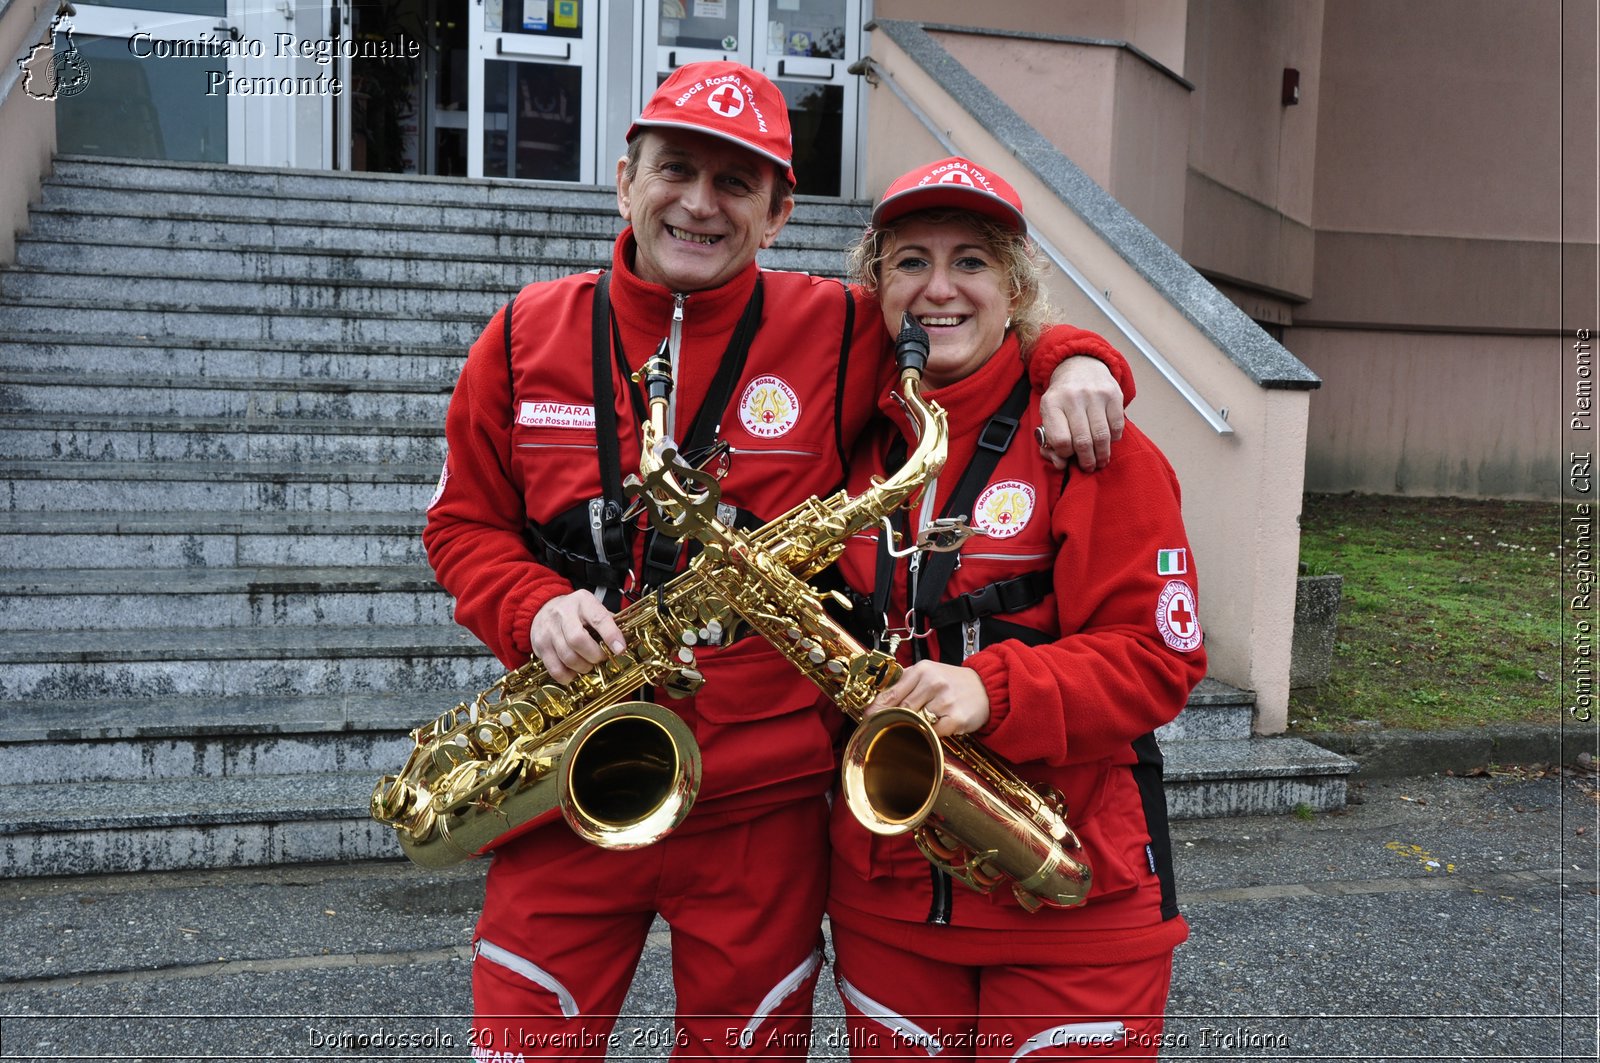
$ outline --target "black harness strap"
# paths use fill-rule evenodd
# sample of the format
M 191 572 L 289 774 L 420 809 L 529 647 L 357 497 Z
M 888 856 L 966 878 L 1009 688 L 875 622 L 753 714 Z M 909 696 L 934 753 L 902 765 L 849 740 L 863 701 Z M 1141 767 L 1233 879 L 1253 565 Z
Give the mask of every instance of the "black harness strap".
M 620 587 L 630 562 L 626 531 L 623 524 L 623 497 L 619 435 L 609 359 L 604 356 L 609 345 L 608 329 L 611 319 L 609 296 L 609 274 L 602 273 L 596 283 L 592 301 L 591 333 L 593 388 L 602 497 L 589 503 L 588 523 L 594 538 L 597 559 L 614 577 L 601 583 L 610 591 Z M 620 595 L 617 601 L 605 601 L 609 608 L 620 606 Z
M 959 625 L 994 615 L 1017 613 L 1043 600 L 1053 589 L 1052 573 L 1046 568 L 1014 578 L 990 583 L 977 590 L 959 595 L 927 611 L 924 617 L 927 624 L 936 629 Z
M 973 456 L 940 513 L 941 517 L 961 515 L 970 517 L 973 504 L 1011 443 L 1030 397 L 1031 387 L 1027 378 L 1023 377 L 987 422 L 981 434 Z M 960 551 L 928 554 L 921 566 L 911 602 L 913 627 L 918 627 L 941 602 L 945 588 L 959 560 Z M 940 630 L 941 654 L 948 663 L 958 663 L 961 659 L 958 625 Z M 919 640 L 917 651 L 918 658 L 926 655 Z
M 846 284 L 842 287 L 845 303 L 844 320 L 838 360 L 834 409 L 836 445 L 842 470 L 843 482 L 848 482 L 853 457 L 844 437 L 844 407 L 848 362 L 851 353 L 855 312 L 855 302 L 850 287 Z

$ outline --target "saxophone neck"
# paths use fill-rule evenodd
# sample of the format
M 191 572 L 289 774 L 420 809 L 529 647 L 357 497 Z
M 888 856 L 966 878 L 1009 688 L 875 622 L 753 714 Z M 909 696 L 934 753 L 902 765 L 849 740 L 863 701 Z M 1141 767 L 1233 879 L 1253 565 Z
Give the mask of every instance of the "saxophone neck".
M 948 449 L 947 414 L 938 405 L 925 400 L 922 395 L 922 376 L 919 368 L 902 369 L 897 396 L 907 415 L 917 443 L 901 467 L 882 485 L 883 489 L 902 496 L 896 504 L 903 504 L 938 475 L 946 461 Z
M 901 327 L 895 342 L 895 356 L 899 374 L 899 398 L 909 417 L 919 442 L 898 473 L 884 485 L 892 484 L 906 473 L 906 501 L 919 488 L 936 477 L 947 457 L 947 431 L 944 411 L 924 400 L 921 393 L 923 376 L 930 352 L 930 341 L 925 331 L 910 312 L 902 314 Z

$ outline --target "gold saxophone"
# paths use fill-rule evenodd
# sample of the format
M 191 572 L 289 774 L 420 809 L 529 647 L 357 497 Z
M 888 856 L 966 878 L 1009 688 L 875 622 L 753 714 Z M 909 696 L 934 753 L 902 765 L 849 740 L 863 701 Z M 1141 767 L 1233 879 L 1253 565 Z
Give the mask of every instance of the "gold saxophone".
M 399 775 L 380 779 L 372 798 L 373 817 L 396 828 L 402 848 L 417 864 L 442 867 L 479 854 L 560 815 L 579 835 L 600 846 L 621 849 L 647 845 L 668 834 L 687 814 L 699 785 L 699 754 L 686 725 L 670 709 L 630 699 L 642 685 L 660 685 L 675 697 L 694 692 L 704 680 L 695 668 L 694 646 L 721 641 L 743 623 L 765 638 L 861 725 L 847 750 L 845 793 L 857 817 L 878 833 L 913 832 L 928 858 L 980 892 L 1008 879 L 1026 908 L 1082 904 L 1091 876 L 1057 794 L 1039 795 L 975 740 L 939 738 L 923 715 L 899 708 L 864 714 L 901 670 L 891 653 L 866 649 L 827 615 L 818 592 L 805 581 L 835 560 L 849 538 L 904 506 L 942 469 L 947 449 L 946 415 L 920 398 L 927 337 L 910 321 L 900 340 L 902 397 L 922 435 L 901 469 L 853 499 L 843 490 L 823 501 L 813 497 L 751 534 L 718 521 L 716 479 L 682 463 L 663 430 L 671 378 L 660 352 L 642 371 L 652 414 L 643 431 L 640 473 L 625 484 L 664 535 L 696 538 L 704 547 L 683 572 L 617 614 L 628 648 L 562 688 L 536 659 L 507 675 L 473 699 L 412 732 L 414 747 Z M 953 550 L 971 530 L 939 526 L 919 546 Z

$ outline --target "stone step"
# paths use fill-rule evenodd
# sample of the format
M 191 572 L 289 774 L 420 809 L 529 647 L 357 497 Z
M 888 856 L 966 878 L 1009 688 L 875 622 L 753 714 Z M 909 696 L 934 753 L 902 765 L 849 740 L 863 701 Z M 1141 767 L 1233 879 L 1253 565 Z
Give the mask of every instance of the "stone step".
M 233 379 L 274 378 L 292 382 L 326 380 L 347 385 L 355 381 L 426 381 L 452 387 L 466 356 L 466 344 L 412 346 L 335 343 L 270 343 L 225 337 L 208 338 L 205 346 L 175 345 L 159 337 L 132 338 L 125 334 L 97 334 L 84 332 L 65 338 L 25 340 L 0 336 L 0 371 L 48 372 L 59 377 L 125 374 L 132 365 L 153 376 Z
M 516 284 L 494 289 L 465 288 L 444 284 L 401 285 L 289 279 L 277 280 L 250 280 L 163 276 L 86 276 L 12 268 L 0 272 L 0 296 L 13 303 L 52 299 L 69 290 L 80 307 L 131 305 L 177 311 L 196 310 L 262 315 L 283 316 L 317 314 L 426 320 L 430 315 L 486 321 L 516 292 Z M 570 272 L 564 263 L 552 262 L 529 271 L 534 275 Z
M 466 206 L 555 206 L 608 213 L 616 211 L 615 189 L 610 184 L 593 186 L 487 178 L 469 181 L 462 178 L 284 169 L 200 163 L 176 163 L 66 155 L 57 157 L 50 180 L 54 184 L 84 186 L 109 192 L 115 189 L 185 191 L 199 196 L 207 194 L 305 198 L 318 201 L 371 200 L 400 204 L 460 204 Z M 871 203 L 805 195 L 796 197 L 796 212 L 848 224 L 863 223 Z
M 409 225 L 356 227 L 317 220 L 245 220 L 122 214 L 101 216 L 94 212 L 59 209 L 35 209 L 24 237 L 53 245 L 74 243 L 117 244 L 141 248 L 185 247 L 205 244 L 208 236 L 215 241 L 219 231 L 226 231 L 228 247 L 269 247 L 298 252 L 324 251 L 379 256 L 407 256 L 420 253 L 446 254 L 465 258 L 538 257 L 541 241 L 556 241 L 564 236 L 612 239 L 621 228 L 620 218 L 573 214 L 564 234 L 552 220 L 541 230 L 498 227 L 433 229 Z M 568 272 L 608 264 L 610 256 L 607 251 L 590 260 L 574 260 Z
M 514 290 L 527 272 L 553 260 L 571 263 L 602 263 L 610 256 L 611 236 L 602 233 L 591 238 L 553 237 L 527 238 L 517 252 L 492 257 L 440 254 L 436 240 L 406 254 L 382 253 L 368 248 L 301 250 L 279 245 L 175 245 L 175 240 L 158 245 L 69 242 L 65 236 L 56 239 L 24 238 L 17 241 L 16 265 L 29 270 L 70 274 L 75 277 L 108 276 L 208 277 L 218 279 L 296 279 L 308 281 L 428 286 L 470 286 L 495 290 Z
M 409 730 L 432 721 L 478 691 L 367 692 L 293 696 L 166 696 L 148 699 L 102 698 L 86 702 L 36 701 L 9 703 L 0 719 L 0 777 L 11 783 L 53 784 L 86 781 L 185 779 L 198 775 L 242 776 L 367 771 L 375 777 L 396 771 L 412 748 Z
M 139 631 L 8 632 L 0 651 L 0 704 L 37 699 L 52 701 L 202 696 L 338 694 L 394 690 L 482 690 L 503 671 L 476 639 L 455 627 L 239 627 L 221 629 L 154 627 Z
M 367 772 L 280 776 L 205 776 L 176 780 L 0 786 L 0 877 L 76 875 L 234 867 L 393 858 L 401 855 L 392 830 L 371 820 L 367 809 L 375 779 Z
M 285 864 L 315 860 L 369 859 L 395 855 L 392 836 L 375 830 L 366 813 L 371 791 L 384 770 L 363 770 L 290 775 L 209 773 L 195 777 L 21 784 L 0 787 L 0 877 Z M 1169 814 L 1178 819 L 1231 815 L 1281 814 L 1303 808 L 1321 812 L 1342 807 L 1345 775 L 1353 764 L 1293 739 L 1254 739 L 1247 750 L 1232 748 L 1240 743 L 1180 743 L 1166 755 Z M 400 756 L 408 746 L 402 741 L 371 746 L 372 752 Z
M 463 228 L 519 232 L 523 230 L 588 233 L 620 231 L 621 225 L 614 196 L 604 205 L 588 190 L 519 203 L 484 203 L 458 202 L 445 197 L 416 202 L 396 202 L 377 198 L 153 189 L 110 189 L 50 180 L 41 189 L 40 214 L 63 211 L 130 217 L 143 216 L 188 219 L 207 223 L 269 220 L 316 221 L 349 227 L 404 226 L 435 231 Z M 589 206 L 575 201 L 574 196 L 594 201 Z
M 340 567 L 294 568 L 236 567 L 227 568 L 61 570 L 0 569 L 8 589 L 0 599 L 0 629 L 9 632 L 145 631 L 153 625 L 177 624 L 208 629 L 274 626 L 321 628 L 369 625 L 392 626 L 453 627 L 452 602 L 426 567 L 376 569 Z
M 424 562 L 421 534 L 424 514 L 420 511 L 392 513 L 205 512 L 10 512 L 0 513 L 0 554 L 13 566 L 38 569 L 53 568 L 73 570 L 134 568 L 167 569 L 245 566 L 414 566 Z
M 1356 763 L 1300 739 L 1275 736 L 1209 741 L 1181 741 L 1163 745 L 1168 812 L 1175 819 L 1232 816 L 1286 814 L 1304 808 L 1313 811 L 1328 811 L 1344 807 L 1347 776 L 1355 770 Z
M 50 512 L 94 511 L 163 512 L 190 511 L 252 513 L 424 512 L 440 473 L 438 465 L 354 465 L 340 466 L 271 462 L 231 463 L 173 461 L 163 463 L 64 461 L 9 461 L 0 476 L 11 511 Z
M 557 279 L 574 272 L 574 257 L 525 258 L 514 268 L 457 268 L 440 264 L 431 270 L 391 269 L 399 277 L 374 277 L 361 274 L 387 272 L 382 267 L 366 271 L 347 269 L 296 270 L 287 264 L 259 274 L 242 267 L 216 272 L 190 271 L 161 251 L 141 254 L 141 268 L 81 273 L 45 254 L 43 266 L 16 266 L 0 271 L 0 294 L 13 301 L 53 297 L 70 290 L 84 304 L 131 302 L 179 308 L 249 308 L 258 313 L 269 307 L 273 313 L 324 310 L 423 317 L 433 314 L 487 318 L 527 282 Z M 830 273 L 843 266 L 842 252 L 794 249 L 770 257 L 769 268 Z M 597 258 L 583 264 L 591 267 L 603 261 Z
M 332 309 L 261 312 L 260 307 L 232 306 L 221 308 L 169 303 L 97 304 L 58 296 L 9 299 L 0 305 L 0 332 L 13 340 L 29 339 L 49 343 L 67 342 L 78 333 L 114 334 L 119 331 L 138 343 L 157 338 L 167 344 L 206 346 L 219 337 L 256 344 L 348 344 L 369 347 L 387 345 L 412 348 L 430 345 L 464 352 L 483 330 L 492 313 L 505 303 L 509 291 L 498 300 L 484 296 L 490 310 L 465 314 L 433 313 L 425 317 L 400 317 Z
M 447 272 L 496 280 L 523 275 L 529 267 L 551 260 L 568 262 L 568 271 L 610 264 L 614 237 L 625 225 L 619 216 L 539 209 L 507 217 L 506 212 L 450 212 L 448 222 L 422 226 L 409 217 L 396 221 L 330 218 L 317 203 L 314 209 L 285 213 L 276 200 L 245 216 L 233 214 L 233 200 L 198 201 L 185 196 L 186 210 L 159 210 L 143 198 L 106 210 L 95 210 L 48 195 L 46 205 L 39 209 L 17 247 L 19 265 L 84 273 L 165 271 L 219 276 L 279 275 L 298 267 L 305 275 L 330 278 L 365 273 L 378 280 L 421 280 Z M 863 221 L 835 224 L 797 220 L 787 224 L 761 260 L 771 268 L 794 268 L 794 256 L 825 252 L 829 272 L 842 269 L 844 250 L 858 239 Z M 215 234 L 225 226 L 227 243 L 219 247 Z
M 303 418 L 243 421 L 230 418 L 184 417 L 153 418 L 0 413 L 0 458 L 28 461 L 46 460 L 148 462 L 183 461 L 388 464 L 440 464 L 444 454 L 442 407 L 436 422 L 411 424 L 350 420 L 326 421 Z
M 1185 708 L 1176 719 L 1156 730 L 1156 736 L 1163 749 L 1175 742 L 1250 738 L 1252 732 L 1255 698 L 1253 693 L 1241 690 L 1207 677 L 1192 691 Z
M 292 197 L 333 201 L 355 199 L 397 203 L 461 203 L 465 205 L 547 203 L 578 209 L 613 209 L 616 191 L 608 186 L 498 179 L 467 180 L 457 177 L 443 177 L 145 160 L 63 154 L 56 159 L 49 179 L 53 184 L 82 186 L 100 190 L 183 191 L 198 195 Z
M 51 371 L 0 371 L 0 414 L 22 412 L 82 414 L 87 417 L 165 415 L 200 418 L 364 421 L 376 427 L 394 421 L 417 425 L 434 423 L 440 432 L 454 381 L 404 381 L 260 378 L 235 380 L 187 375 L 161 376 L 127 371 L 67 382 Z

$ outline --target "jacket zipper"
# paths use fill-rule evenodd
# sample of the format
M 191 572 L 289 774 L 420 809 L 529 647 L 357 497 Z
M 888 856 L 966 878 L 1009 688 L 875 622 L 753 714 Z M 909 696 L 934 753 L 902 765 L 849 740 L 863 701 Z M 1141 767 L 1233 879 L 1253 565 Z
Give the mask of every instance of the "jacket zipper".
M 926 922 L 932 925 L 946 926 L 951 924 L 953 900 L 951 888 L 952 880 L 949 874 L 940 868 L 930 864 L 933 899 Z
M 681 342 L 686 294 L 674 293 L 674 304 L 669 334 L 669 347 L 673 389 L 669 396 L 669 402 L 666 420 L 667 437 L 676 440 L 676 397 L 680 371 Z

